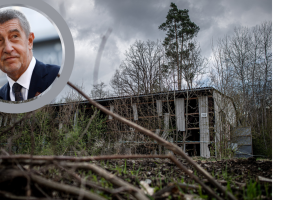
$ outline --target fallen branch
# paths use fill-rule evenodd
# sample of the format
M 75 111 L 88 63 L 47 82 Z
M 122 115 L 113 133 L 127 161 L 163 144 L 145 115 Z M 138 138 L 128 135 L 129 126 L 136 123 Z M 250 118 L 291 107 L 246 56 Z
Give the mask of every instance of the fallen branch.
M 232 181 L 230 182 L 242 188 L 244 188 L 246 185 L 246 183 L 242 183 L 234 181 Z M 218 182 L 222 184 L 226 184 L 226 186 L 228 182 L 224 180 L 217 180 Z M 204 182 L 208 182 L 205 178 L 203 181 Z
M 127 187 L 123 186 L 125 187 L 120 187 L 116 189 L 112 190 L 112 194 L 116 194 L 127 191 L 128 192 L 132 192 L 132 189 L 128 187 Z
M 180 183 L 178 183 L 176 184 L 182 188 L 191 189 L 199 189 L 199 186 L 197 185 L 186 184 Z M 241 187 L 245 187 L 246 185 L 245 183 L 241 183 L 233 181 L 231 182 L 233 183 L 240 186 Z M 216 180 L 220 183 L 223 184 L 227 184 L 227 181 L 223 180 Z M 202 181 L 206 183 L 207 182 L 209 182 L 205 179 L 203 180 Z
M 36 183 L 45 187 L 47 187 L 55 190 L 72 194 L 78 196 L 81 194 L 85 198 L 93 200 L 105 200 L 102 197 L 86 190 L 79 190 L 77 187 L 71 186 L 64 184 L 55 182 L 41 177 L 33 174 L 30 174 L 31 180 Z M 3 181 L 10 180 L 16 177 L 25 177 L 24 172 L 14 169 L 6 169 L 8 170 L 3 170 L 0 175 L 2 180 Z
M 175 183 L 171 183 L 169 184 L 165 187 L 160 190 L 152 195 L 152 196 L 154 199 L 159 198 L 165 197 L 165 198 L 169 196 L 169 194 L 174 193 L 178 191 L 178 188 L 176 184 Z M 198 188 L 199 190 L 199 187 Z
M 158 158 L 169 159 L 174 163 L 181 169 L 190 177 L 194 180 L 201 185 L 202 188 L 206 190 L 209 195 L 219 200 L 223 199 L 220 197 L 210 188 L 202 181 L 196 176 L 187 169 L 182 163 L 177 160 L 175 156 L 171 155 L 117 155 L 101 156 L 79 157 L 54 156 L 32 156 L 32 160 L 35 160 L 32 162 L 28 160 L 30 156 L 28 155 L 13 155 L 11 156 L 0 156 L 0 159 L 4 160 L 13 159 L 18 159 L 20 163 L 24 162 L 27 164 L 31 163 L 34 164 L 36 160 L 45 160 L 45 164 L 49 162 L 50 161 L 54 161 L 54 164 L 56 160 L 61 161 L 59 160 L 66 161 L 89 161 L 98 160 L 119 159 L 128 159 L 149 158 Z M 42 162 L 37 162 L 38 165 L 43 164 Z M 78 179 L 79 181 L 78 177 L 73 176 Z M 22 159 L 27 159 L 25 160 L 20 160 Z
M 257 179 L 258 182 L 265 183 L 271 183 L 272 185 L 272 179 L 267 178 L 260 176 L 258 176 Z
M 32 160 L 37 160 L 52 161 L 56 160 L 57 161 L 72 161 L 76 162 L 89 161 L 103 160 L 118 159 L 131 159 L 150 158 L 156 158 L 169 159 L 169 155 L 111 155 L 91 156 L 76 157 L 68 156 L 39 156 L 33 155 L 35 156 L 32 156 Z M 21 161 L 22 160 L 30 159 L 31 157 L 30 155 L 0 155 L 0 159 L 6 160 L 17 159 Z
M 204 188 L 208 194 L 213 197 L 219 200 L 221 200 L 223 199 L 216 194 L 216 193 L 197 177 L 192 173 L 175 158 L 175 157 L 176 156 L 170 155 L 170 159 L 180 168 L 187 174 L 192 178 L 198 183 L 202 186 L 203 190 Z
M 48 199 L 52 199 L 48 196 L 50 195 L 48 195 L 40 188 L 38 184 L 34 183 L 34 185 L 44 196 Z
M 124 187 L 128 188 L 128 190 L 132 191 L 131 193 L 136 199 L 141 200 L 148 200 L 148 199 L 140 189 L 124 181 L 116 176 L 105 170 L 95 165 L 87 163 L 78 163 L 64 162 L 60 162 L 60 165 L 68 167 L 84 169 L 91 170 L 115 185 L 119 186 L 120 187 Z
M 145 128 L 133 122 L 128 120 L 121 116 L 117 114 L 112 112 L 96 102 L 90 98 L 83 92 L 78 88 L 70 82 L 68 80 L 68 85 L 72 87 L 74 89 L 84 97 L 93 105 L 98 108 L 103 112 L 108 115 L 110 115 L 114 118 L 123 123 L 128 125 L 138 131 L 150 137 L 155 140 L 161 145 L 162 145 L 168 149 L 179 155 L 185 159 L 189 163 L 193 166 L 194 166 L 196 170 L 206 178 L 216 187 L 232 200 L 236 200 L 236 197 L 232 195 L 229 191 L 215 180 L 209 173 L 195 162 L 188 156 L 182 151 L 183 150 L 176 145 L 175 145 L 169 142 Z
M 54 163 L 57 167 L 66 172 L 75 178 L 78 182 L 82 183 L 83 181 L 83 180 L 80 176 L 73 172 L 65 168 L 58 163 L 59 162 L 54 161 Z M 112 194 L 114 194 L 114 191 L 109 189 L 104 188 L 91 181 L 85 180 L 85 183 L 86 185 L 99 190 Z

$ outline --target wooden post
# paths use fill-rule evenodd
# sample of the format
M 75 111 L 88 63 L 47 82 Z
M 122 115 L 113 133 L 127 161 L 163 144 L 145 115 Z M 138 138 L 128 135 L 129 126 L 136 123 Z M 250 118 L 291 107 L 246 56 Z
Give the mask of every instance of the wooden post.
M 185 118 L 184 113 L 185 115 L 184 109 L 185 111 L 184 106 L 184 98 L 177 98 L 179 99 L 175 99 L 175 107 L 176 123 L 177 130 L 176 137 L 176 142 L 178 142 L 178 137 L 179 131 L 181 134 L 184 130 L 185 132 Z
M 74 115 L 74 123 L 73 127 L 75 130 L 76 124 L 77 126 L 77 121 L 78 109 L 77 109 Z
M 162 100 L 156 100 L 156 105 L 158 116 L 162 116 Z
M 215 157 L 217 158 L 220 148 L 220 139 L 221 125 L 220 114 L 219 116 L 220 109 L 219 107 L 221 99 L 220 100 L 220 96 L 217 92 L 213 91 L 214 107 L 214 113 L 215 123 L 214 127 L 215 133 Z M 220 153 L 220 157 L 221 159 L 221 155 Z
M 210 143 L 209 132 L 209 126 L 208 107 L 208 98 L 205 94 L 205 96 L 201 96 L 198 98 L 199 108 L 199 115 L 200 141 L 200 156 L 208 158 L 210 157 L 210 152 L 208 147 L 209 141 Z
M 188 103 L 189 99 L 189 94 L 187 89 L 187 95 L 186 106 L 186 110 L 185 114 L 186 112 L 185 121 L 186 127 L 187 127 L 184 134 L 183 141 L 184 152 L 186 152 L 186 142 L 185 144 L 186 138 L 188 134 L 187 131 L 188 133 L 188 120 L 187 122 L 188 118 L 188 109 L 189 101 Z
M 136 103 L 133 103 L 132 106 L 133 110 L 134 120 L 137 121 L 138 120 L 138 116 L 137 107 Z
M 185 115 L 184 108 L 184 98 L 177 98 L 179 99 L 175 99 L 175 109 L 176 121 L 176 125 L 178 129 L 178 131 L 185 131 L 185 118 L 184 113 Z
M 169 131 L 169 125 L 170 113 L 164 113 L 164 131 L 161 137 L 165 139 L 168 137 Z
M 63 123 L 59 123 L 59 130 L 61 130 L 63 126 Z

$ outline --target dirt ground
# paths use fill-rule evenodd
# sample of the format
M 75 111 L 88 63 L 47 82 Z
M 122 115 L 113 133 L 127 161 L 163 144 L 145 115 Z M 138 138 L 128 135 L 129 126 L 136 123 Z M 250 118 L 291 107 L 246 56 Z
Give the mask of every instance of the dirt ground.
M 156 158 L 152 159 L 122 160 L 113 160 L 91 161 L 94 164 L 99 166 L 116 175 L 125 181 L 130 183 L 140 188 L 145 189 L 141 185 L 141 181 L 146 182 L 150 189 L 153 189 L 152 197 L 148 199 L 210 199 L 207 195 L 205 190 L 201 190 L 197 184 L 172 162 L 168 159 L 161 159 Z M 271 199 L 272 187 L 271 183 L 266 184 L 261 182 L 258 185 L 258 176 L 270 179 L 272 179 L 272 161 L 268 160 L 256 160 L 255 158 L 243 159 L 234 159 L 217 161 L 201 159 L 194 157 L 198 164 L 209 172 L 220 183 L 229 190 L 239 199 Z M 51 165 L 33 167 L 32 171 L 36 174 L 48 179 L 58 182 L 70 185 L 78 185 L 78 181 L 75 180 L 67 174 Z M 25 196 L 27 183 L 26 179 L 18 177 L 12 180 L 1 182 L 0 176 L 0 198 L 5 197 L 1 192 L 2 190 L 11 194 Z M 38 188 L 32 183 L 31 188 L 32 195 L 38 197 L 43 197 L 47 196 L 56 199 L 77 199 L 76 197 L 54 191 L 43 187 Z M 94 174 L 90 171 L 80 170 L 74 172 L 89 181 L 94 182 L 102 187 L 110 190 L 115 188 L 110 182 Z M 110 194 L 104 190 L 98 192 L 88 188 L 85 188 L 95 192 L 108 199 L 134 199 L 129 195 L 121 192 L 118 197 Z M 211 188 L 215 188 L 183 160 L 180 160 L 183 164 Z M 1 169 L 8 168 L 8 165 L 2 165 Z M 221 197 L 223 195 L 216 189 L 214 189 Z M 25 171 L 27 166 L 22 166 Z M 12 166 L 16 168 L 20 168 L 20 166 Z
M 143 160 L 126 160 L 126 165 L 124 160 L 118 160 L 102 161 L 101 165 L 105 167 L 109 171 L 117 175 L 123 179 L 135 185 L 139 185 L 141 180 L 148 180 L 149 186 L 157 189 L 158 190 L 168 186 L 171 183 L 195 184 L 195 182 L 182 171 L 173 163 L 167 159 L 145 159 Z M 209 160 L 198 160 L 197 163 L 211 174 L 224 186 L 230 185 L 232 192 L 234 192 L 239 199 L 243 199 L 244 193 L 247 192 L 247 185 L 250 181 L 255 182 L 259 176 L 272 179 L 272 161 L 268 160 L 257 160 L 253 157 L 248 159 L 234 159 L 217 161 Z M 211 184 L 191 168 L 184 160 L 179 160 L 196 175 L 209 185 Z M 266 188 L 261 186 L 262 199 L 272 199 L 266 197 Z M 272 193 L 272 187 L 269 183 L 267 193 Z M 126 170 L 124 171 L 125 166 L 126 166 Z M 197 158 L 193 159 L 197 161 Z

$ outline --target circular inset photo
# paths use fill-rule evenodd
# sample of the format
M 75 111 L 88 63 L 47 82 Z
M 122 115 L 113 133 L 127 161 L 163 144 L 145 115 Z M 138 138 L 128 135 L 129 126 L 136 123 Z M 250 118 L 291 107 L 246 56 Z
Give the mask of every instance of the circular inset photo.
M 71 74 L 74 62 L 74 45 L 71 33 L 65 21 L 56 10 L 46 3 L 42 1 L 13 0 L 9 3 L 0 3 L 0 112 L 11 113 L 21 113 L 35 110 L 49 103 L 59 94 L 66 84 Z

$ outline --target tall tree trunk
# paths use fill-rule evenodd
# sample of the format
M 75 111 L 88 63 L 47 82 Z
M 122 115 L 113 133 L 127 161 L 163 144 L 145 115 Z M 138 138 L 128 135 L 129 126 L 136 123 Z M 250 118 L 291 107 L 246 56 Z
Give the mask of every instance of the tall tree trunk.
M 182 64 L 183 60 L 182 56 L 183 52 L 183 33 L 181 36 L 181 43 L 182 41 L 181 48 L 181 53 L 180 68 L 180 87 L 181 87 L 182 73 Z
M 180 73 L 179 62 L 179 58 L 178 53 L 179 55 L 178 48 L 178 42 L 177 27 L 175 22 L 175 29 L 176 45 L 176 57 L 177 69 L 178 85 L 178 90 L 181 90 L 181 84 Z

